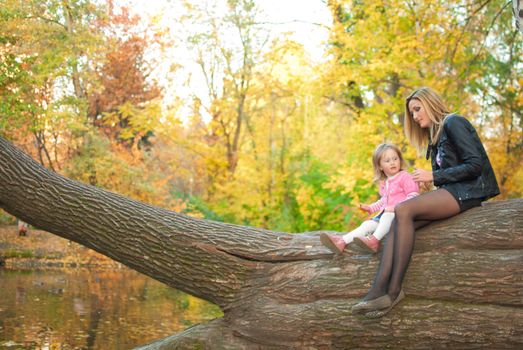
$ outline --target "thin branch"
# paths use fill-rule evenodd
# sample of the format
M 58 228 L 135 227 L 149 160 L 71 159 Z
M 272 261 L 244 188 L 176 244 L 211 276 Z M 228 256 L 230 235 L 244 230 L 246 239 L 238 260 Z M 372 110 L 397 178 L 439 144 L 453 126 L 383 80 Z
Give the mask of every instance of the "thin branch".
M 49 23 L 55 24 L 60 26 L 66 30 L 68 30 L 67 29 L 66 25 L 63 24 L 56 20 L 51 19 L 40 16 L 27 16 L 23 18 L 26 19 L 30 19 L 28 20 L 35 19 L 39 19 Z
M 286 25 L 292 23 L 297 23 L 306 24 L 319 27 L 330 30 L 333 28 L 322 23 L 311 22 L 300 20 L 290 20 L 292 21 L 276 22 L 267 21 L 261 22 L 254 22 L 254 24 L 261 25 Z
M 474 57 L 471 60 L 467 67 L 467 69 L 460 74 L 459 79 L 463 78 L 463 76 L 469 72 L 471 66 L 475 63 L 485 47 L 487 39 L 496 21 L 503 11 L 511 4 L 511 0 L 510 0 L 497 12 L 492 21 L 486 32 L 481 45 L 478 51 Z
M 472 18 L 478 14 L 487 4 L 491 2 L 491 0 L 487 0 L 482 4 L 481 4 L 477 9 L 473 11 L 471 15 L 469 15 L 465 21 L 465 25 L 463 27 L 451 53 L 450 58 L 450 66 L 454 65 L 453 64 L 454 58 L 458 48 L 459 44 L 463 38 L 465 31 L 469 25 L 470 22 Z

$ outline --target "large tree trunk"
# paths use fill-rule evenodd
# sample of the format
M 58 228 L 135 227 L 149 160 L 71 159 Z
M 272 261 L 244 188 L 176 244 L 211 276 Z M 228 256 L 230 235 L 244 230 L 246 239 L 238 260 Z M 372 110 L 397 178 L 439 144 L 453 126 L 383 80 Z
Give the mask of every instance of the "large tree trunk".
M 70 180 L 47 170 L 5 140 L 0 139 L 0 207 L 31 224 L 100 252 L 138 271 L 178 289 L 217 304 L 223 309 L 224 317 L 148 345 L 143 349 L 211 348 L 215 349 L 360 348 L 477 348 L 523 348 L 523 199 L 487 203 L 448 220 L 434 223 L 418 231 L 414 255 L 404 285 L 407 298 L 388 315 L 380 320 L 367 320 L 351 316 L 350 308 L 368 289 L 377 267 L 377 257 L 349 250 L 340 256 L 334 256 L 319 243 L 318 232 L 291 234 L 198 219 L 141 203 L 107 191 Z
M 513 6 L 513 10 L 515 21 L 516 28 L 523 34 L 523 0 L 512 0 Z

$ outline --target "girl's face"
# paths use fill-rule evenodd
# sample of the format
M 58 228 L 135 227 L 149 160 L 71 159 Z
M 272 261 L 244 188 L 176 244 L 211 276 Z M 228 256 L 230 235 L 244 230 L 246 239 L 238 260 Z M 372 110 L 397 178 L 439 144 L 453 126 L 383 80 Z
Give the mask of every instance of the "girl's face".
M 379 162 L 380 168 L 385 174 L 388 178 L 395 175 L 401 170 L 401 163 L 400 158 L 396 151 L 392 149 L 387 149 L 382 155 Z
M 432 122 L 426 112 L 421 102 L 417 99 L 414 98 L 409 101 L 408 106 L 409 111 L 412 116 L 413 120 L 421 127 L 419 128 L 429 128 L 432 124 Z

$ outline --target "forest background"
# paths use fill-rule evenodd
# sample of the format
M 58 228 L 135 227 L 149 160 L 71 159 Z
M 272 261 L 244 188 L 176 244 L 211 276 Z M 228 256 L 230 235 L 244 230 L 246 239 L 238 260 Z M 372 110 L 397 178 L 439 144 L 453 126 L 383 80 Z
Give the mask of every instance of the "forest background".
M 262 20 L 255 0 L 179 1 L 179 13 L 170 13 L 185 30 L 175 32 L 160 15 L 151 18 L 137 13 L 123 1 L 65 0 L 0 0 L 0 135 L 12 141 L 45 166 L 68 177 L 151 204 L 203 218 L 290 232 L 317 230 L 347 231 L 363 218 L 356 205 L 376 200 L 377 189 L 372 180 L 371 154 L 377 144 L 388 140 L 400 146 L 410 167 L 430 168 L 430 164 L 407 144 L 402 129 L 405 96 L 419 86 L 429 86 L 441 93 L 452 109 L 467 117 L 477 128 L 487 149 L 503 193 L 497 198 L 523 198 L 523 35 L 516 30 L 510 0 L 374 0 L 325 0 L 332 17 L 323 59 L 318 62 L 290 35 L 270 36 L 271 24 Z M 191 53 L 205 81 L 205 88 L 184 95 L 172 87 L 189 87 L 178 73 L 183 66 L 172 53 L 182 46 Z M 0 216 L 3 221 L 13 220 L 5 213 Z

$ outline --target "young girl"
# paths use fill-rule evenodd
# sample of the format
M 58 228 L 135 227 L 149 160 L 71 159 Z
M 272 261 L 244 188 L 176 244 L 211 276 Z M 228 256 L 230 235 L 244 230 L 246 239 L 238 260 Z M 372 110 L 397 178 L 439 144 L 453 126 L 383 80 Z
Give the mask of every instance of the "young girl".
M 340 253 L 345 249 L 346 245 L 354 241 L 357 245 L 373 253 L 377 252 L 380 240 L 388 233 L 395 215 L 394 212 L 394 207 L 399 203 L 419 195 L 419 187 L 410 174 L 404 170 L 405 164 L 400 151 L 397 146 L 387 143 L 383 143 L 378 146 L 373 154 L 374 180 L 379 182 L 379 193 L 381 197 L 377 202 L 369 205 L 360 205 L 360 208 L 370 214 L 380 212 L 373 219 L 364 221 L 359 227 L 342 237 L 324 233 L 320 235 L 320 239 L 323 244 L 332 251 L 336 253 Z

